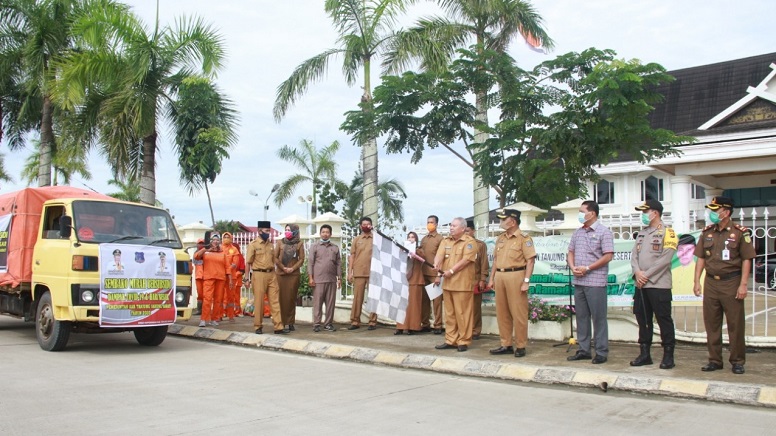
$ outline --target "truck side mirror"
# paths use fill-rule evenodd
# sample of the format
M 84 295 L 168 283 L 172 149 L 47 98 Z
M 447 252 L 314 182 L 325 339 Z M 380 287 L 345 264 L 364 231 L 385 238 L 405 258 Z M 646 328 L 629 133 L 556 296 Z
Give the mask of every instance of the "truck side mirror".
M 64 215 L 59 218 L 59 234 L 61 238 L 70 238 L 72 231 L 72 217 Z

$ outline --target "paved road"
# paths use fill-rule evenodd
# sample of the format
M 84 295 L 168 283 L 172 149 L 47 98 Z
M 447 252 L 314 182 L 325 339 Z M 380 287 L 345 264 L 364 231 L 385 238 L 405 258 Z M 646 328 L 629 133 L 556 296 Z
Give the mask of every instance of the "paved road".
M 131 334 L 73 336 L 66 352 L 49 353 L 39 350 L 31 325 L 4 318 L 0 322 L 0 435 L 89 435 L 265 434 L 270 435 L 415 434 L 479 435 L 486 434 L 576 434 L 584 432 L 605 435 L 678 433 L 693 435 L 765 434 L 776 425 L 776 413 L 767 409 L 619 393 L 527 385 L 353 363 L 173 337 L 157 348 L 139 347 Z

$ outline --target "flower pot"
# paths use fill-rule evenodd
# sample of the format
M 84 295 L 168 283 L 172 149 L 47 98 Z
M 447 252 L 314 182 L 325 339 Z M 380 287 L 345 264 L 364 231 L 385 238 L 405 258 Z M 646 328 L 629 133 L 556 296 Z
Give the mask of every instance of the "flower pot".
M 563 341 L 570 336 L 569 320 L 563 322 L 551 321 L 539 321 L 536 323 L 529 323 L 528 330 L 528 335 L 530 339 L 537 340 L 542 340 Z
M 302 299 L 302 307 L 312 307 L 313 305 L 313 300 L 312 296 L 303 296 Z

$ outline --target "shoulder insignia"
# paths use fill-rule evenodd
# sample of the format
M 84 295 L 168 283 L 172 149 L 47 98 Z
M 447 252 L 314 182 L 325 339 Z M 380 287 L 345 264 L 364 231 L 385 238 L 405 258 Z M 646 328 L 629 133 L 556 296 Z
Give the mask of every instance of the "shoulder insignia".
M 711 224 L 703 228 L 703 232 L 704 231 L 714 228 L 712 227 L 715 227 L 715 224 Z
M 530 235 L 526 232 L 524 231 L 520 233 L 522 234 L 521 235 L 524 237 L 528 237 Z
M 473 247 L 474 246 L 470 243 L 468 244 L 467 245 L 467 249 L 472 249 Z

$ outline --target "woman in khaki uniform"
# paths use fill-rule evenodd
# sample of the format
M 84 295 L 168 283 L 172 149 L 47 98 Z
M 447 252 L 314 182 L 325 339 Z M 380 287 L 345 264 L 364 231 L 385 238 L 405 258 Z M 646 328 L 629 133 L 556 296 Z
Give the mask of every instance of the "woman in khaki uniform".
M 300 241 L 299 226 L 295 224 L 290 224 L 285 227 L 285 233 L 283 238 L 276 243 L 274 254 L 280 296 L 279 300 L 283 325 L 291 331 L 295 330 L 294 326 L 295 322 L 296 302 L 300 283 L 300 269 L 303 264 L 305 259 L 304 244 Z
M 409 336 L 421 330 L 421 318 L 422 296 L 424 292 L 425 281 L 423 273 L 423 267 L 424 259 L 415 253 L 410 253 L 408 261 L 408 268 L 407 273 L 409 289 L 408 305 L 406 310 L 405 323 L 398 323 L 394 335 L 400 335 L 406 332 Z M 416 232 L 409 232 L 407 239 L 410 243 L 414 243 L 417 250 L 418 238 Z

